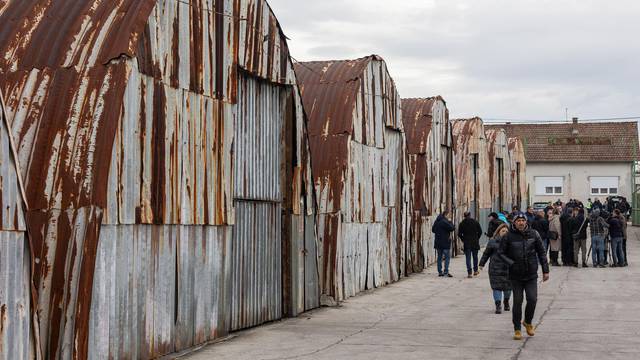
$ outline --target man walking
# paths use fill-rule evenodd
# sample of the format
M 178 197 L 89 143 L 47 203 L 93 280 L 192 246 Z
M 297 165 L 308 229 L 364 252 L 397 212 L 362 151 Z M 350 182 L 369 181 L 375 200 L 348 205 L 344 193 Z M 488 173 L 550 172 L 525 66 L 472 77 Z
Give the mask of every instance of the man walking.
M 605 244 L 605 238 L 607 234 L 609 226 L 607 222 L 602 218 L 599 209 L 595 209 L 591 212 L 589 223 L 591 234 L 591 240 L 592 262 L 594 268 L 597 267 L 604 268 L 605 266 L 604 248 Z
M 525 312 L 525 318 L 523 323 L 529 336 L 535 336 L 535 328 L 532 324 L 537 301 L 537 290 L 538 264 L 542 265 L 543 281 L 549 281 L 549 267 L 540 235 L 536 231 L 529 228 L 525 214 L 519 213 L 515 218 L 509 233 L 502 239 L 498 252 L 505 262 L 511 266 L 509 274 L 513 289 L 514 301 L 512 312 L 512 317 L 514 328 L 514 340 L 522 340 L 521 328 L 523 295 L 526 294 L 527 302 Z
M 472 218 L 470 212 L 464 212 L 464 218 L 458 227 L 458 236 L 463 242 L 467 268 L 468 278 L 473 278 L 472 273 L 475 277 L 479 274 L 478 269 L 478 252 L 480 248 L 479 240 L 482 235 L 482 229 L 480 224 L 476 220 Z M 471 262 L 473 258 L 473 270 Z
M 438 216 L 432 227 L 432 231 L 435 235 L 434 243 L 434 247 L 437 253 L 437 269 L 440 277 L 453 277 L 449 272 L 450 254 L 451 242 L 450 238 L 451 233 L 456 229 L 450 220 L 448 211 L 444 211 L 441 215 Z M 443 257 L 445 262 L 443 271 L 442 265 Z

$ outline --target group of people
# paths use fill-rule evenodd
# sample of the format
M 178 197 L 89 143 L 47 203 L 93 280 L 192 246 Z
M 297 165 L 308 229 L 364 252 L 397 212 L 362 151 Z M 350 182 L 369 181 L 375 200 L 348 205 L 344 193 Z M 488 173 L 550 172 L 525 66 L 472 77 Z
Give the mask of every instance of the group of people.
M 560 201 L 536 212 L 530 206 L 524 213 L 515 208 L 510 214 L 490 213 L 486 235 L 490 240 L 479 260 L 480 240 L 483 234 L 482 226 L 467 212 L 457 228 L 457 235 L 463 244 L 468 277 L 472 278 L 479 275 L 485 265 L 489 262 L 489 277 L 497 314 L 511 310 L 510 299 L 513 294 L 512 318 L 514 327 L 514 340 L 522 339 L 521 324 L 525 326 L 526 332 L 532 337 L 536 332 L 532 323 L 537 300 L 537 290 L 538 268 L 542 266 L 543 282 L 549 279 L 550 266 L 568 266 L 579 267 L 579 259 L 583 268 L 588 267 L 587 261 L 590 251 L 593 267 L 621 267 L 628 266 L 626 249 L 627 231 L 627 219 L 625 213 L 617 206 L 612 208 L 610 212 L 598 201 L 592 203 L 590 198 L 586 206 L 576 199 L 565 204 Z M 432 227 L 435 237 L 435 249 L 437 253 L 437 270 L 440 277 L 452 277 L 449 271 L 451 242 L 450 235 L 456 230 L 449 212 L 445 212 L 437 218 Z M 525 296 L 527 301 L 522 323 L 522 306 Z M 589 249 L 586 244 L 590 234 L 591 240 Z
M 480 261 L 478 261 L 478 254 L 480 247 L 479 240 L 482 235 L 482 229 L 479 223 L 467 212 L 458 229 L 458 235 L 463 242 L 467 265 L 468 277 L 478 276 L 484 265 L 490 260 L 489 272 L 490 282 L 496 306 L 496 313 L 501 313 L 503 303 L 505 311 L 512 311 L 512 317 L 514 328 L 514 339 L 518 340 L 522 339 L 522 324 L 529 336 L 535 336 L 535 328 L 532 323 L 537 301 L 537 284 L 539 263 L 542 267 L 543 281 L 549 281 L 549 267 L 543 242 L 538 232 L 531 228 L 526 214 L 521 212 L 511 214 L 511 222 L 507 220 L 492 230 L 491 239 Z M 453 277 L 449 272 L 450 246 L 450 235 L 455 229 L 448 212 L 444 212 L 436 220 L 431 228 L 435 235 L 435 248 L 437 252 L 437 267 L 439 276 Z M 522 322 L 522 306 L 525 296 L 527 300 L 524 317 Z M 512 293 L 514 298 L 512 310 L 509 304 Z M 443 259 L 445 263 L 443 269 L 442 265 Z M 491 214 L 498 218 L 498 214 Z

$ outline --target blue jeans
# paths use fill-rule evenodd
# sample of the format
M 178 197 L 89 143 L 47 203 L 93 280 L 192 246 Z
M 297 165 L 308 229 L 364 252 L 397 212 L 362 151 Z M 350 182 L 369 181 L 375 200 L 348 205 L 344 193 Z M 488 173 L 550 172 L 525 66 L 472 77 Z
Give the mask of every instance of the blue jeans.
M 471 274 L 473 269 L 473 272 L 477 272 L 478 270 L 478 250 L 475 250 L 465 249 L 464 253 L 466 258 L 466 263 L 468 274 Z M 473 257 L 473 268 L 472 267 L 472 263 L 471 261 Z
M 611 239 L 611 242 L 613 263 L 621 266 L 625 263 L 623 248 L 623 238 L 621 237 L 616 237 Z
M 445 275 L 449 273 L 450 253 L 450 249 L 437 249 L 437 269 L 439 274 L 445 274 Z M 442 267 L 442 263 L 443 255 L 445 260 L 445 266 L 444 271 L 443 273 Z
M 504 295 L 504 300 L 507 301 L 510 299 L 512 290 L 504 290 L 506 291 L 498 290 L 493 290 L 493 297 L 495 302 L 502 301 L 503 299 L 503 293 Z
M 605 263 L 604 250 L 604 243 L 605 241 L 603 236 L 599 235 L 592 235 L 592 261 L 594 266 Z
M 546 255 L 548 253 L 549 249 L 550 243 L 549 239 L 543 239 L 543 243 Z

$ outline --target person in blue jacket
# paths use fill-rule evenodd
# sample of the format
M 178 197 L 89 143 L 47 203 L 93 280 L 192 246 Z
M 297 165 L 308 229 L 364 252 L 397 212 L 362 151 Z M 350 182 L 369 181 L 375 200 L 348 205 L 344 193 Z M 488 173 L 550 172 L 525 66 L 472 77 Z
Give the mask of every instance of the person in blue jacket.
M 440 277 L 453 277 L 453 275 L 449 273 L 450 253 L 451 245 L 451 234 L 455 229 L 455 227 L 451 221 L 449 211 L 445 211 L 437 217 L 432 227 L 432 231 L 435 235 L 434 243 L 434 247 L 437 253 L 437 269 Z M 445 262 L 443 271 L 442 264 L 443 257 Z

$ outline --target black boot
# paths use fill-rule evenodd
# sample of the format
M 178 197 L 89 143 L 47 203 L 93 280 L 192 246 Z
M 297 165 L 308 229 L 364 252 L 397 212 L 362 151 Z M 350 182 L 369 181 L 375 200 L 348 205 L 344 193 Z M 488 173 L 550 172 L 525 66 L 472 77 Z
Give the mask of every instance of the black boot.
M 501 314 L 502 312 L 502 310 L 501 301 L 497 301 L 495 302 L 496 308 L 495 313 L 497 314 Z
M 504 303 L 503 301 L 504 307 L 504 311 L 510 311 L 510 308 L 509 299 L 504 299 Z

